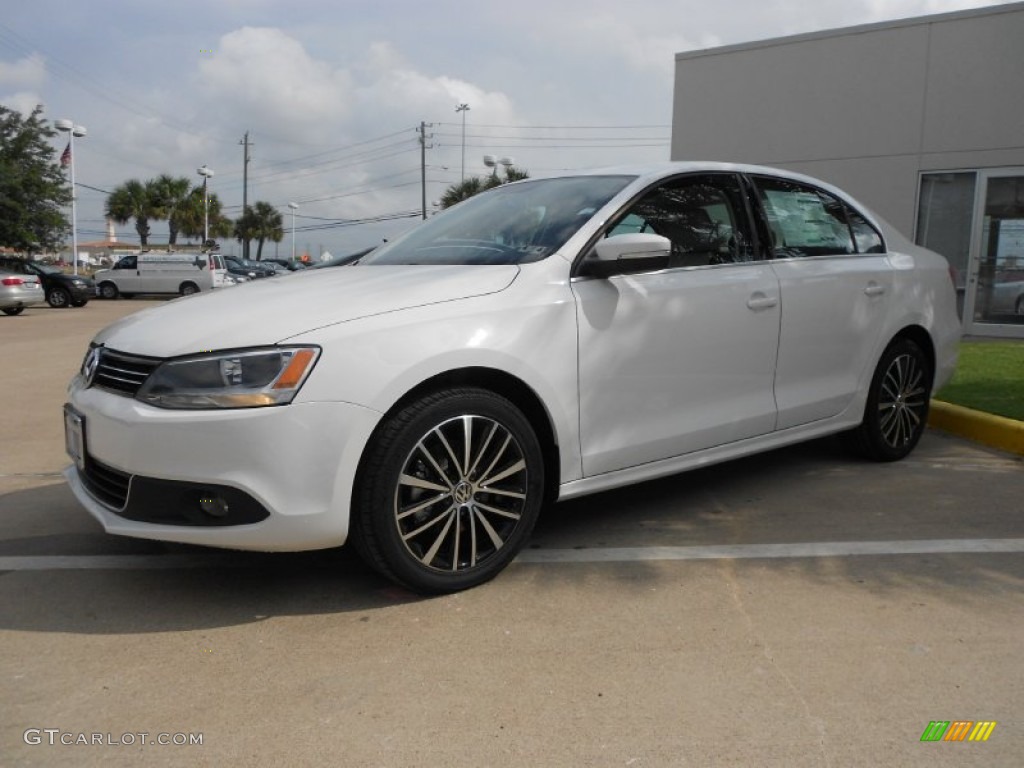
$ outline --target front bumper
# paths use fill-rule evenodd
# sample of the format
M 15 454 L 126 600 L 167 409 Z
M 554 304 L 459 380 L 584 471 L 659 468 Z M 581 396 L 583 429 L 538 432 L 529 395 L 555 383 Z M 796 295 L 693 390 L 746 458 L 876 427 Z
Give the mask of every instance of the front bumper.
M 356 469 L 364 446 L 381 415 L 349 403 L 321 402 L 241 410 L 191 411 L 158 409 L 102 390 L 83 389 L 77 376 L 69 389 L 69 403 L 84 419 L 86 460 L 113 471 L 127 483 L 126 501 L 101 493 L 74 464 L 64 473 L 75 496 L 109 533 L 141 538 L 247 550 L 290 551 L 341 546 L 348 536 L 349 508 Z M 227 499 L 232 512 L 227 518 L 206 519 L 197 506 L 202 497 L 213 494 Z

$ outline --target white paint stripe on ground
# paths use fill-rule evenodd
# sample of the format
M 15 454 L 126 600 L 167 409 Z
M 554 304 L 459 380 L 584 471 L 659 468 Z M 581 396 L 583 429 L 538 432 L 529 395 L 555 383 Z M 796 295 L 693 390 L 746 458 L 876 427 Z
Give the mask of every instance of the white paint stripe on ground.
M 573 562 L 621 562 L 667 560 L 734 559 L 841 557 L 845 556 L 929 554 L 1014 553 L 1024 552 L 1024 539 L 957 539 L 953 540 L 927 540 L 820 542 L 741 545 L 725 545 L 666 547 L 608 548 L 559 550 L 529 549 L 520 554 L 517 561 L 530 563 Z
M 741 559 L 801 558 L 935 554 L 1024 553 L 1024 539 L 954 539 L 941 540 L 822 542 L 739 545 L 686 546 L 682 547 L 659 546 L 651 547 L 563 549 L 527 549 L 516 558 L 516 562 L 536 564 Z M 184 555 L 13 556 L 0 557 L 0 571 L 79 570 L 130 570 L 258 567 L 255 562 L 237 554 L 190 554 Z M 265 566 L 265 561 L 260 560 L 259 567 Z

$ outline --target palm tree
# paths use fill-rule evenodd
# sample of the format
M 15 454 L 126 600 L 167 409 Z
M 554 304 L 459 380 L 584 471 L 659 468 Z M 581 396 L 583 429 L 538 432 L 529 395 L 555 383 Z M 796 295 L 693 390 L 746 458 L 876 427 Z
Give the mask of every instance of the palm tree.
M 151 181 L 158 206 L 168 221 L 169 232 L 168 247 L 176 245 L 177 236 L 181 226 L 180 210 L 186 203 L 190 195 L 191 181 L 186 177 L 180 177 L 174 178 L 164 173 L 152 182 Z
M 222 213 L 222 205 L 216 193 L 208 193 L 207 206 L 204 210 L 203 191 L 202 186 L 198 186 L 193 189 L 185 200 L 176 210 L 176 216 L 179 232 L 187 238 L 202 237 L 204 233 L 204 220 L 208 219 L 208 235 L 212 240 L 221 237 L 231 237 L 234 231 L 234 223 Z
M 442 209 L 450 207 L 481 192 L 510 182 L 522 180 L 529 178 L 528 171 L 519 169 L 509 165 L 505 170 L 504 178 L 499 177 L 496 172 L 482 177 L 468 177 L 459 183 L 449 186 L 442 196 L 440 201 Z
M 105 215 L 119 224 L 125 224 L 131 219 L 135 218 L 135 228 L 140 238 L 140 245 L 147 246 L 150 232 L 149 220 L 163 218 L 163 213 L 152 181 L 142 182 L 132 178 L 118 187 L 108 196 L 105 206 Z
M 238 241 L 245 244 L 255 239 L 258 244 L 256 260 L 261 260 L 262 248 L 265 241 L 280 242 L 284 237 L 283 218 L 280 212 L 267 202 L 259 201 L 249 207 L 235 223 L 235 236 Z

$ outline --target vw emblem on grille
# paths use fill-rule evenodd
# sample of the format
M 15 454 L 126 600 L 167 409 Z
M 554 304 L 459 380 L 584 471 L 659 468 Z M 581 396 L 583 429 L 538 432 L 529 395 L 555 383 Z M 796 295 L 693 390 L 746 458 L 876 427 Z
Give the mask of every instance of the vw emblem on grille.
M 85 381 L 86 387 L 92 386 L 101 356 L 102 347 L 94 347 L 89 352 L 83 364 L 82 373 Z

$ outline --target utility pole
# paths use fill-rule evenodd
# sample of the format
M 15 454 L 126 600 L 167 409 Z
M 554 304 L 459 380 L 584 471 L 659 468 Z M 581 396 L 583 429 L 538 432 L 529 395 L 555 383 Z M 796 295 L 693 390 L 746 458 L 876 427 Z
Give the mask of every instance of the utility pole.
M 427 147 L 425 130 L 428 124 L 421 120 L 420 126 L 418 130 L 420 135 L 419 139 L 421 146 L 421 184 L 422 206 L 422 219 L 427 219 L 426 192 L 426 160 L 425 151 Z
M 466 113 L 470 108 L 468 104 L 464 103 L 459 103 L 455 109 L 456 113 L 462 112 L 462 160 L 461 177 L 460 182 L 464 182 L 465 178 L 465 143 Z
M 251 145 L 249 141 L 249 131 L 245 132 L 243 140 L 238 143 L 244 147 L 243 160 L 243 218 L 248 211 L 247 200 L 247 172 L 248 164 L 250 160 L 249 149 Z M 243 258 L 248 261 L 249 255 L 249 240 L 243 237 Z

